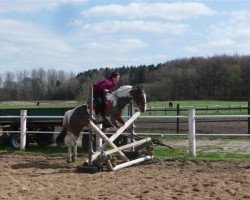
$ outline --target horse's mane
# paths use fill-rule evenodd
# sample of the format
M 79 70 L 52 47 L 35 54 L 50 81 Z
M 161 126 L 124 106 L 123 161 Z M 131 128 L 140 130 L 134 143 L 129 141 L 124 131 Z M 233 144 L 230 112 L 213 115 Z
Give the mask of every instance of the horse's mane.
M 118 89 L 113 92 L 116 92 L 123 91 L 127 89 L 132 89 L 132 86 L 130 85 L 124 85 L 118 88 Z
M 118 88 L 118 89 L 111 93 L 111 95 L 121 96 L 125 96 L 128 95 L 129 91 L 131 91 L 132 87 L 131 85 L 125 85 Z

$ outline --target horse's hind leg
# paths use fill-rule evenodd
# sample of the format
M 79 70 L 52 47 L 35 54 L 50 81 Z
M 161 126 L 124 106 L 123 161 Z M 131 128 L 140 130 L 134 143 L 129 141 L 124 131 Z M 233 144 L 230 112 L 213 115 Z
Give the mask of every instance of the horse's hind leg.
M 78 136 L 77 138 L 74 134 L 70 133 L 68 133 L 70 134 L 66 136 L 65 141 L 68 147 L 68 155 L 67 162 L 70 163 L 75 161 L 77 154 L 77 146 Z
M 76 159 L 77 155 L 77 144 L 73 146 L 72 149 L 72 153 L 73 151 L 72 156 L 72 161 L 73 163 Z
M 70 163 L 72 162 L 72 147 L 70 146 L 68 146 L 68 153 L 67 162 Z

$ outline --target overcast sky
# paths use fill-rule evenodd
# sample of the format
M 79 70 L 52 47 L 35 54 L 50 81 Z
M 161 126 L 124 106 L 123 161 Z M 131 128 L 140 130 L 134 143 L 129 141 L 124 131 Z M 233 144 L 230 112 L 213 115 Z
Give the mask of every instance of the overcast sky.
M 103 67 L 114 67 L 146 65 L 162 63 L 173 59 L 196 56 L 209 56 L 225 54 L 232 55 L 236 54 L 243 55 L 249 55 L 250 51 L 250 0 L 235 0 L 173 1 L 135 1 L 119 0 L 115 1 L 103 0 L 0 0 L 0 73 L 7 71 L 19 71 L 24 69 L 29 70 L 36 68 L 42 68 L 46 70 L 51 68 L 78 73 L 91 69 Z

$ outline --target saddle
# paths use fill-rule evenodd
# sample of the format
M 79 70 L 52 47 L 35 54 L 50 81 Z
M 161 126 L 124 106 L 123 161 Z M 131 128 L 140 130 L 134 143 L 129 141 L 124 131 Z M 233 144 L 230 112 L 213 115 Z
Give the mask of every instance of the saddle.
M 106 112 L 108 111 L 111 106 L 111 102 L 110 99 L 106 98 L 108 97 L 106 95 L 104 99 L 105 101 L 105 107 L 103 111 Z M 93 110 L 96 111 L 96 105 L 94 101 L 94 99 L 92 103 L 93 103 Z M 91 101 L 90 99 L 87 103 L 87 104 L 90 108 L 90 101 Z

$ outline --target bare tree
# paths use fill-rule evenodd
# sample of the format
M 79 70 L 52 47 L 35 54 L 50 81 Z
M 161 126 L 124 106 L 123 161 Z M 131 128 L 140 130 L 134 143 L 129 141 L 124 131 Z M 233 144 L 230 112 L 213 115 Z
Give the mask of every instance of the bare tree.
M 34 100 L 41 100 L 45 98 L 46 90 L 46 73 L 44 69 L 41 68 L 37 70 L 35 69 L 33 69 L 31 73 L 31 92 Z
M 1 73 L 0 76 L 0 88 L 2 88 L 3 79 Z
M 6 72 L 4 75 L 3 87 L 3 91 L 2 96 L 1 94 L 3 100 L 16 100 L 17 94 L 17 85 L 15 81 L 15 74 L 12 72 Z
M 29 76 L 29 72 L 26 70 L 21 70 L 23 71 L 18 71 L 16 72 L 17 90 L 17 100 L 27 100 L 31 99 L 31 93 L 30 95 L 31 87 L 31 80 Z

